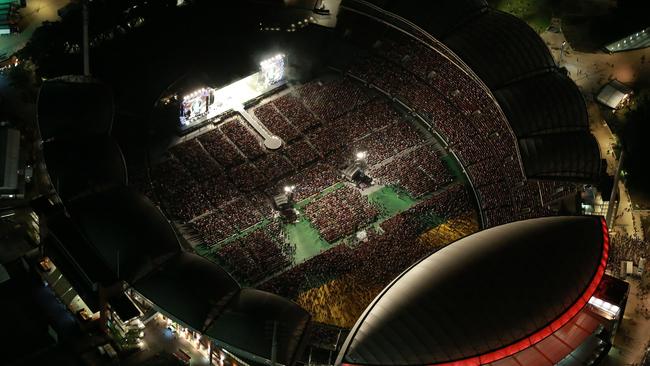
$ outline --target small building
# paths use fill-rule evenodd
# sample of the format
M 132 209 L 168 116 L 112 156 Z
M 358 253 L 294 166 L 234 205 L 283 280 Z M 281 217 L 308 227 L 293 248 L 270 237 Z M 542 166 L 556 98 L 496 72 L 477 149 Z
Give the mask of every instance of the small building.
M 617 80 L 612 80 L 602 88 L 596 97 L 596 100 L 600 103 L 614 110 L 624 107 L 633 93 L 632 89 L 624 84 Z
M 15 198 L 19 193 L 19 181 L 18 177 L 20 154 L 20 132 L 15 129 L 3 127 L 0 131 L 0 198 Z

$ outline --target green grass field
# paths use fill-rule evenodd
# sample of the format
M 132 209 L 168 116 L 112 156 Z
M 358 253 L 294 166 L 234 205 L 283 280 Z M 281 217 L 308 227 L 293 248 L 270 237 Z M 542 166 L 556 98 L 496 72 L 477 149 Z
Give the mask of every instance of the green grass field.
M 292 262 L 298 264 L 315 256 L 341 242 L 329 243 L 322 238 L 319 232 L 305 216 L 301 215 L 299 222 L 282 225 L 286 240 L 297 248 Z M 413 198 L 406 192 L 397 187 L 387 186 L 380 188 L 366 196 L 370 203 L 376 206 L 380 211 L 379 218 L 369 226 L 377 227 L 382 222 L 410 208 L 427 197 L 423 197 L 418 200 Z M 214 246 L 210 247 L 204 243 L 195 247 L 197 254 L 213 261 L 217 261 L 215 253 L 219 248 L 228 243 L 248 235 L 252 232 L 269 224 L 272 220 L 266 219 L 257 224 L 233 235 Z M 343 187 L 345 185 L 339 182 L 324 190 L 318 194 L 305 199 L 297 203 L 296 206 L 300 212 L 311 202 Z M 444 157 L 446 162 L 456 176 L 462 176 L 462 172 L 456 162 L 450 157 Z M 426 226 L 434 227 L 442 222 L 438 217 L 422 217 L 427 221 Z
M 332 246 L 322 238 L 319 233 L 311 224 L 308 220 L 303 218 L 296 223 L 287 224 L 284 228 L 284 231 L 287 236 L 288 241 L 292 243 L 296 248 L 294 259 L 295 263 L 299 263 L 319 254 Z
M 303 216 L 297 223 L 285 224 L 284 229 L 287 240 L 295 246 L 296 250 L 294 258 L 295 263 L 300 263 L 314 256 L 315 256 L 337 244 L 337 243 L 329 243 L 323 239 L 317 229 Z M 370 203 L 375 205 L 382 210 L 376 222 L 380 222 L 408 209 L 418 202 L 407 194 L 391 186 L 383 187 L 367 196 Z M 303 207 L 310 201 L 325 194 L 336 190 L 343 186 L 342 184 L 337 184 L 325 190 L 322 194 L 300 202 L 299 206 Z
M 311 203 L 345 186 L 343 182 L 338 182 L 318 193 L 296 203 L 295 207 L 300 213 L 298 222 L 282 224 L 285 240 L 295 247 L 295 253 L 292 261 L 295 265 L 303 262 L 335 246 L 347 242 L 345 237 L 333 243 L 329 243 L 321 237 L 320 233 L 304 215 L 304 208 Z M 403 212 L 431 196 L 431 193 L 417 199 L 412 197 L 405 191 L 398 187 L 392 186 L 384 186 L 371 192 L 366 197 L 370 203 L 379 209 L 379 214 L 377 218 L 369 227 L 377 229 L 382 222 Z M 195 247 L 196 253 L 208 259 L 217 262 L 216 251 L 224 245 L 228 243 L 248 235 L 254 231 L 264 227 L 271 223 L 274 219 L 266 219 L 254 225 L 229 237 L 217 244 L 211 247 L 205 244 L 201 244 Z M 461 166 L 451 155 L 441 157 L 457 180 L 465 181 Z M 422 215 L 422 227 L 432 228 L 442 223 L 442 219 L 433 214 Z
M 392 186 L 386 186 L 368 195 L 369 201 L 381 209 L 380 219 L 386 219 L 406 210 L 414 205 L 417 201 L 405 193 L 400 192 Z

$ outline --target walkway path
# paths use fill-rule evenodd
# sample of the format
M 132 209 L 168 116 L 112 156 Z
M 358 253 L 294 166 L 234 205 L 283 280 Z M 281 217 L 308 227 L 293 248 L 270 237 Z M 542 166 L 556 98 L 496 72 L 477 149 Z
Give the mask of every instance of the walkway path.
M 650 83 L 650 63 L 650 48 L 613 54 L 601 52 L 593 53 L 585 53 L 573 51 L 567 42 L 564 47 L 564 53 L 561 57 L 562 44 L 567 41 L 561 31 L 557 33 L 547 31 L 541 35 L 559 65 L 567 68 L 569 75 L 581 90 L 587 103 L 591 131 L 598 141 L 602 157 L 607 160 L 609 174 L 613 174 L 618 162 L 613 151 L 618 139 L 608 127 L 600 113 L 601 107 L 594 102 L 594 96 L 604 84 L 613 79 L 632 85 Z M 638 280 L 628 279 L 630 290 L 627 306 L 622 324 L 614 340 L 614 346 L 604 361 L 605 366 L 638 364 L 643 356 L 644 349 L 650 339 L 650 317 L 645 317 L 636 310 L 649 304 L 648 295 L 641 295 L 638 291 Z M 644 238 L 639 212 L 635 212 L 629 193 L 623 182 L 619 182 L 619 201 L 611 229 L 617 233 Z
M 244 109 L 243 105 L 238 105 L 233 107 L 233 109 L 240 113 L 242 116 L 248 123 L 262 138 L 265 147 L 270 150 L 275 150 L 279 149 L 282 145 L 282 141 L 279 137 L 268 132 L 266 128 L 256 117 L 249 113 Z
M 10 56 L 25 46 L 36 29 L 45 21 L 55 21 L 59 19 L 58 10 L 68 4 L 71 0 L 28 0 L 25 8 L 21 9 L 19 13 L 22 17 L 19 23 L 19 28 L 22 32 L 4 36 L 0 36 L 0 55 L 6 55 L 2 58 Z M 81 23 L 78 30 L 81 34 Z
M 562 67 L 566 67 L 571 77 L 586 95 L 597 93 L 600 87 L 610 79 L 616 79 L 624 83 L 650 83 L 650 48 L 611 54 L 603 52 L 589 53 L 574 51 L 568 41 L 565 47 L 564 55 L 560 61 L 561 46 L 566 40 L 563 34 L 546 31 L 540 35 L 548 46 L 555 59 Z
M 602 366 L 637 365 L 643 356 L 644 351 L 648 341 L 648 336 L 650 333 L 650 317 L 644 316 L 641 310 L 643 306 L 650 307 L 650 302 L 647 294 L 642 296 L 639 292 L 639 281 L 635 279 L 627 279 L 630 284 L 630 291 L 627 305 L 621 326 L 615 338 L 613 347 L 604 361 Z
M 569 75 L 582 91 L 587 103 L 591 131 L 599 143 L 602 157 L 607 161 L 609 174 L 613 174 L 618 163 L 613 148 L 617 143 L 617 138 L 609 128 L 601 114 L 599 105 L 594 102 L 594 94 L 598 92 L 601 87 L 611 79 L 617 79 L 628 84 L 643 83 L 650 83 L 650 48 L 612 54 L 603 52 L 591 53 L 578 52 L 573 50 L 561 31 L 558 33 L 547 31 L 540 35 L 549 47 L 557 63 L 569 71 Z M 642 230 L 640 220 L 634 212 L 634 208 L 625 185 L 621 182 L 619 186 L 619 194 L 620 200 L 613 229 L 619 232 L 634 236 L 642 236 Z M 552 23 L 561 29 L 559 21 L 555 18 Z M 561 55 L 564 42 L 567 42 L 564 47 L 563 55 Z M 606 201 L 610 197 L 604 197 Z

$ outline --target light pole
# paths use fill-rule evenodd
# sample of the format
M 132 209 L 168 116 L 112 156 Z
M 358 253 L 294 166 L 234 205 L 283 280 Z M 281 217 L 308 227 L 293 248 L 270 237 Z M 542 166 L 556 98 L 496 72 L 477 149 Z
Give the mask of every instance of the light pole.
M 90 76 L 89 63 L 89 45 L 88 24 L 89 20 L 88 7 L 88 0 L 82 0 L 82 19 L 83 17 L 82 25 L 83 51 L 83 66 L 84 70 L 83 71 L 85 76 Z
M 567 42 L 565 41 L 564 40 L 561 46 L 561 51 L 559 60 L 558 67 L 560 67 L 562 66 L 562 62 L 563 60 L 565 47 Z
M 364 170 L 367 168 L 368 156 L 368 152 L 366 151 L 359 151 L 355 153 L 354 159 L 355 165 L 359 167 L 360 169 Z

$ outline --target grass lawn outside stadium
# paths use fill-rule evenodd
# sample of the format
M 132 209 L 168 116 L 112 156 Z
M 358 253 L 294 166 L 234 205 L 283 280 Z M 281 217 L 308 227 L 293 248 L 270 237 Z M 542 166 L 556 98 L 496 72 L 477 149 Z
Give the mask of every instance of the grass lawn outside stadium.
M 488 0 L 488 3 L 493 7 L 497 9 L 511 14 L 523 20 L 538 33 L 541 33 L 549 27 L 552 14 L 552 5 L 550 0 Z

